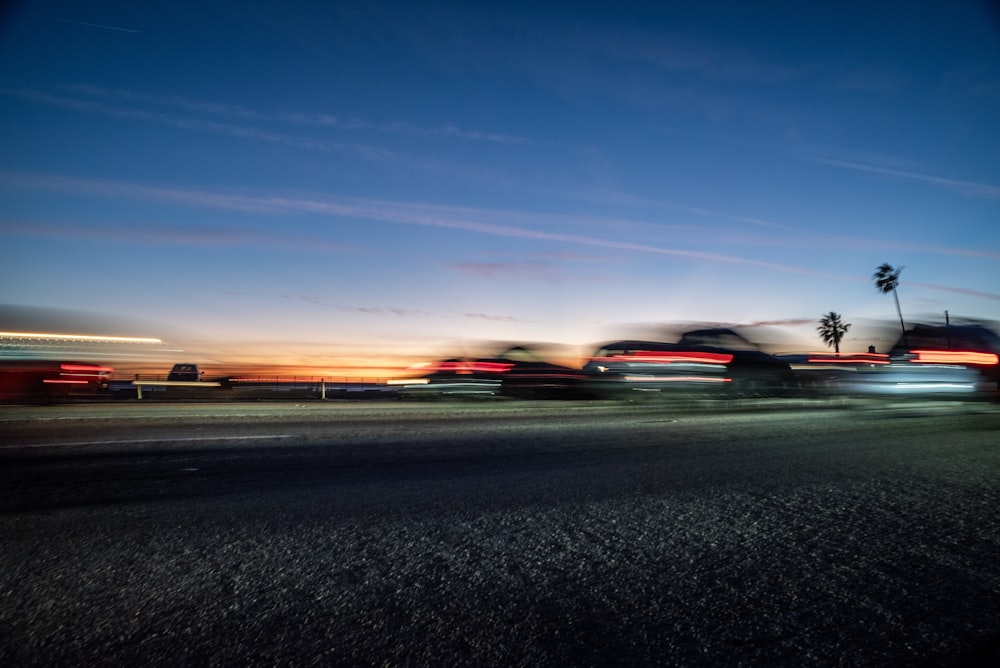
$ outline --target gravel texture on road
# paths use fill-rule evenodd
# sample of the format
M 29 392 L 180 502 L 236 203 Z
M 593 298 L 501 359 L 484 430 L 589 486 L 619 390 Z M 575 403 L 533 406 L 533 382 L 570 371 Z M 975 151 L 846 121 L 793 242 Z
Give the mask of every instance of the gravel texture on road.
M 1000 418 L 993 407 L 882 404 L 877 410 L 825 406 L 792 410 L 694 410 L 597 402 L 537 404 L 514 402 L 497 405 L 234 406 L 74 406 L 0 411 L 0 628 L 0 663 L 13 666 L 94 665 L 409 665 L 930 666 L 993 665 L 1000 656 Z

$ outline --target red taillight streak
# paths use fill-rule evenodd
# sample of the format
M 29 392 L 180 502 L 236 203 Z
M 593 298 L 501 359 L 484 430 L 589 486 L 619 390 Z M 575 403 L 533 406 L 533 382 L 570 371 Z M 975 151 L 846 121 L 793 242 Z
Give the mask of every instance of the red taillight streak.
M 714 382 L 718 383 L 731 382 L 732 378 L 722 377 L 696 376 L 667 376 L 663 377 L 651 376 L 625 376 L 626 379 L 633 382 Z
M 998 354 L 965 351 L 911 350 L 911 354 L 918 356 L 911 362 L 920 363 L 968 364 L 989 366 L 998 364 Z
M 610 362 L 617 361 L 663 363 L 685 362 L 719 364 L 728 364 L 734 357 L 730 354 L 701 352 L 669 353 L 664 353 L 656 351 L 638 351 L 629 355 L 621 355 L 599 358 L 599 361 L 606 361 Z
M 871 359 L 863 357 L 846 357 L 842 358 L 834 357 L 824 357 L 822 358 L 808 358 L 808 363 L 831 363 L 854 364 L 890 364 L 891 362 L 887 359 Z
M 466 375 L 476 373 L 504 373 L 511 370 L 514 365 L 510 363 L 488 362 L 441 362 L 436 366 L 436 371 L 441 372 L 449 371 L 459 374 Z
M 60 364 L 60 369 L 64 371 L 73 371 L 86 372 L 94 374 L 103 373 L 109 373 L 113 372 L 113 368 L 109 367 L 90 365 L 68 364 Z

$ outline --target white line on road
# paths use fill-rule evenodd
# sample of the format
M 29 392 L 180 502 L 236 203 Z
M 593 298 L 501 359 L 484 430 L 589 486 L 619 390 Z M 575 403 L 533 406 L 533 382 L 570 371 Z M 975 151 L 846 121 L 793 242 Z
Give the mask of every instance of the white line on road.
M 262 435 L 203 437 L 168 438 L 109 441 L 86 441 L 55 443 L 1 445 L 0 449 L 23 448 L 39 448 L 84 446 L 115 445 L 123 446 L 127 445 L 144 444 L 188 442 L 258 440 L 291 438 L 292 434 L 275 434 L 271 435 Z

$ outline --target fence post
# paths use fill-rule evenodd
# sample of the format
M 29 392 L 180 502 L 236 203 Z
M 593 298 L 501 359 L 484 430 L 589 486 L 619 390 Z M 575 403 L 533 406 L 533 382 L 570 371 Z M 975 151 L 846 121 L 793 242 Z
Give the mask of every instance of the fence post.
M 321 399 L 325 401 L 326 399 L 326 387 L 325 378 L 324 378 L 322 379 L 321 380 Z

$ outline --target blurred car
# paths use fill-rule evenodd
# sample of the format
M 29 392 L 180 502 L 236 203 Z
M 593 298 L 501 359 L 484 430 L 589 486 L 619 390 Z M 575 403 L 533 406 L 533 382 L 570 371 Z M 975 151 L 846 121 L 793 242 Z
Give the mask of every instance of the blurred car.
M 542 361 L 530 361 L 516 360 L 502 376 L 501 394 L 511 397 L 537 399 L 568 399 L 585 398 L 589 396 L 584 382 L 585 378 L 581 370 Z
M 784 356 L 798 376 L 800 385 L 805 391 L 823 395 L 870 395 L 925 396 L 968 394 L 976 391 L 981 381 L 978 371 L 961 364 L 927 363 L 916 356 L 894 358 L 887 354 L 852 354 L 810 353 L 812 354 Z
M 405 381 L 399 388 L 400 398 L 484 397 L 499 396 L 502 383 L 502 376 L 512 365 L 508 363 L 489 360 L 470 360 L 458 358 L 452 358 L 427 365 L 430 371 L 423 376 Z
M 824 394 L 927 396 L 965 394 L 996 391 L 1000 380 L 1000 366 L 998 360 L 1000 337 L 983 325 L 917 325 L 906 332 L 887 353 L 850 353 L 840 354 L 824 352 L 782 356 L 792 367 L 804 389 Z
M 833 353 L 825 351 L 779 355 L 779 358 L 788 363 L 796 377 L 799 388 L 808 393 L 834 394 L 842 393 L 858 379 L 860 374 L 874 372 L 883 367 L 892 363 L 888 354 L 868 353 Z
M 996 391 L 1000 388 L 1000 338 L 996 332 L 980 324 L 917 325 L 908 330 L 891 349 L 889 354 L 892 359 L 899 362 L 933 368 L 959 367 L 974 371 L 977 377 L 977 390 Z
M 46 403 L 76 397 L 86 397 L 95 396 L 107 389 L 113 372 L 111 367 L 89 363 L 48 361 L 42 360 L 12 360 L 0 363 L 0 401 L 17 402 Z
M 580 370 L 547 362 L 523 347 L 516 347 L 507 350 L 496 357 L 475 359 L 452 358 L 431 364 L 430 372 L 418 379 L 405 383 L 400 390 L 401 396 L 490 396 L 532 399 L 578 398 L 584 395 L 583 375 Z
M 771 396 L 783 394 L 795 387 L 796 379 L 788 363 L 776 357 L 758 350 L 731 349 L 685 342 L 673 343 L 627 340 L 604 344 L 582 368 L 591 391 L 599 395 L 639 392 L 670 392 L 674 391 L 715 394 L 725 396 Z

